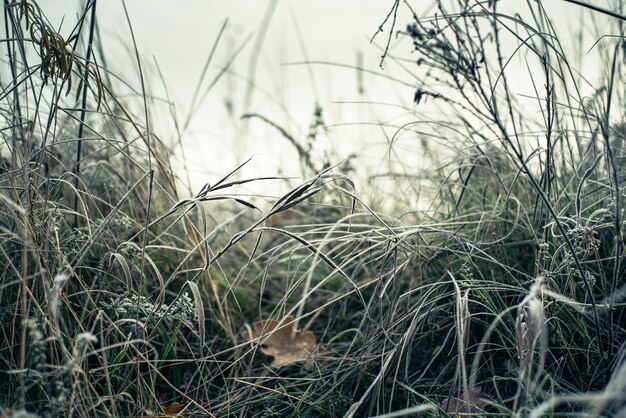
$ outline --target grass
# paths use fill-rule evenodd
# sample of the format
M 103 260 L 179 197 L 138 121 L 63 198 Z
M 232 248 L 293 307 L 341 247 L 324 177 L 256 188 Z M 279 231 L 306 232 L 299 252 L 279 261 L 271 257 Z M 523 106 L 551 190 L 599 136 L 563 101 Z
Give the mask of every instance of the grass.
M 382 61 L 409 69 L 416 83 L 414 121 L 399 129 L 423 147 L 438 168 L 413 175 L 408 167 L 386 173 L 376 198 L 366 201 L 357 192 L 362 181 L 312 159 L 309 148 L 270 119 L 254 113 L 243 115 L 272 125 L 300 153 L 303 171 L 310 177 L 276 200 L 242 193 L 242 188 L 260 182 L 282 182 L 275 177 L 240 179 L 238 168 L 193 194 L 170 158 L 180 140 L 160 138 L 150 124 L 152 100 L 143 81 L 137 90 L 107 70 L 95 22 L 96 2 L 88 2 L 73 31 L 66 38 L 55 31 L 35 1 L 4 2 L 5 34 L 0 100 L 2 141 L 0 171 L 0 416 L 349 416 L 623 416 L 626 412 L 626 294 L 624 249 L 625 66 L 624 14 L 577 2 L 580 11 L 609 22 L 592 48 L 598 57 L 598 82 L 583 74 L 540 1 L 519 5 L 519 14 L 500 10 L 499 2 L 452 2 L 438 5 L 437 14 L 400 23 L 397 10 L 410 4 L 396 1 L 383 25 L 403 25 L 398 35 L 412 42 L 415 60 L 407 62 L 391 55 L 387 38 Z M 292 314 L 297 328 L 315 335 L 309 357 L 275 369 L 262 351 L 269 338 L 244 339 L 258 320 L 282 320 Z M 419 109 L 436 105 L 439 118 Z M 389 143 L 389 157 L 398 145 L 395 135 Z M 308 142 L 321 127 L 318 116 Z M 380 204 L 389 195 L 394 203 Z

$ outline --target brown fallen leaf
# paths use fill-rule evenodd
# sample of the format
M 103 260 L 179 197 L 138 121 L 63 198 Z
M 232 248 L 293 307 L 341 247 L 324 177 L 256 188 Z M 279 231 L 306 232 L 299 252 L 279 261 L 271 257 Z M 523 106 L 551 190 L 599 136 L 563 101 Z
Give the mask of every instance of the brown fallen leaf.
M 15 416 L 14 415 L 14 411 L 11 409 L 8 408 L 4 409 L 0 409 L 0 418 L 11 417 Z
M 297 362 L 307 360 L 315 350 L 317 345 L 315 335 L 310 331 L 303 332 L 295 330 L 292 316 L 288 316 L 279 322 L 271 319 L 256 322 L 252 326 L 252 333 L 246 332 L 242 332 L 242 337 L 247 340 L 251 341 L 263 336 L 260 340 L 261 348 L 261 352 L 268 356 L 274 357 L 270 366 L 276 368 Z M 283 327 L 284 323 L 289 325 Z
M 157 412 L 147 408 L 144 409 L 142 417 L 158 418 L 189 417 L 189 411 L 183 407 L 180 403 L 174 402 L 169 405 L 158 405 L 161 411 Z
M 294 217 L 294 211 L 290 209 L 277 213 L 269 217 L 266 221 L 266 226 L 273 228 L 284 228 L 285 224 L 292 218 Z
M 447 399 L 441 404 L 441 408 L 451 416 L 456 416 L 460 414 L 474 413 L 482 413 L 486 404 L 484 400 L 480 398 L 481 391 L 481 387 L 473 387 L 468 389 L 467 398 L 467 403 L 463 398 L 453 397 Z
M 180 413 L 183 408 L 178 402 L 174 402 L 168 406 L 161 406 L 161 408 L 164 414 L 169 415 L 176 415 Z

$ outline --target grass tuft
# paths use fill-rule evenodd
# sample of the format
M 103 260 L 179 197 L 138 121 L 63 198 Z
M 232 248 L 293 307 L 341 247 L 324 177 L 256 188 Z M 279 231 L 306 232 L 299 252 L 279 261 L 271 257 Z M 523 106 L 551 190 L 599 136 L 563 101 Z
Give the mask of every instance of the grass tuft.
M 0 416 L 158 416 L 163 412 L 210 416 L 388 417 L 411 416 L 624 416 L 626 412 L 626 264 L 624 256 L 626 129 L 624 95 L 626 54 L 622 13 L 573 1 L 592 18 L 608 19 L 590 53 L 598 57 L 598 82 L 585 74 L 541 1 L 517 5 L 514 12 L 501 10 L 501 2 L 442 1 L 431 16 L 417 15 L 396 35 L 411 42 L 414 59 L 408 65 L 392 54 L 390 31 L 382 55 L 387 65 L 401 65 L 413 75 L 415 87 L 413 121 L 399 128 L 387 145 L 401 170 L 370 177 L 374 199 L 362 198 L 363 179 L 347 177 L 348 169 L 315 160 L 310 151 L 318 133 L 325 130 L 321 107 L 317 106 L 305 145 L 269 117 L 249 110 L 242 119 L 258 119 L 276 129 L 297 150 L 306 181 L 270 177 L 241 178 L 242 165 L 193 194 L 171 158 L 190 122 L 179 123 L 178 139 L 161 138 L 152 126 L 154 102 L 144 81 L 139 52 L 134 48 L 142 87 L 138 90 L 109 71 L 97 31 L 96 1 L 88 2 L 67 37 L 54 30 L 35 0 L 4 2 L 6 59 L 2 69 L 0 106 L 0 322 Z M 403 162 L 400 136 L 411 137 L 436 167 L 414 175 Z M 291 189 L 276 199 L 244 192 L 244 187 L 286 181 Z M 395 1 L 381 26 L 401 27 L 399 8 L 411 10 L 408 2 Z M 208 68 L 225 27 L 213 45 Z

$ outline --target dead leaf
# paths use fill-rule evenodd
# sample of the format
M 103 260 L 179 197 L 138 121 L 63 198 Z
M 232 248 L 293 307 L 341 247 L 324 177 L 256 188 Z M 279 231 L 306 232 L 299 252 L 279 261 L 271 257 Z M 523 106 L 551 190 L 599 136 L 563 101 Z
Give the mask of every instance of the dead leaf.
M 266 226 L 273 228 L 284 228 L 286 224 L 290 219 L 294 217 L 294 211 L 290 209 L 288 210 L 273 214 L 266 221 Z
M 317 345 L 315 335 L 310 331 L 303 332 L 295 330 L 292 316 L 288 316 L 279 322 L 271 319 L 257 322 L 252 325 L 252 335 L 248 332 L 243 332 L 242 337 L 250 342 L 263 336 L 260 340 L 261 348 L 261 352 L 268 356 L 274 357 L 270 366 L 276 368 L 297 362 L 307 360 L 315 350 Z
M 167 406 L 163 405 L 159 405 L 161 412 L 157 412 L 150 409 L 144 409 L 144 417 L 157 418 L 187 417 L 189 416 L 189 411 L 178 402 L 174 402 Z
M 175 402 L 168 406 L 162 406 L 161 408 L 164 414 L 172 415 L 177 414 L 182 410 L 182 406 L 177 402 Z
M 454 416 L 459 414 L 476 413 L 482 413 L 486 404 L 484 400 L 480 398 L 481 391 L 481 387 L 473 387 L 468 389 L 467 398 L 467 403 L 463 398 L 451 397 L 442 402 L 441 408 L 451 416 Z

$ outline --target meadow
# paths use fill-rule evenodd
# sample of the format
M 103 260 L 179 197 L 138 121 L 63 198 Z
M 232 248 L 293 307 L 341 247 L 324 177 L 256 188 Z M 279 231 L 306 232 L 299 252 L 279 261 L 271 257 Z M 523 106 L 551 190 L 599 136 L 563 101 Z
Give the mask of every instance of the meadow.
M 624 5 L 611 9 L 573 0 L 584 17 L 586 41 L 565 38 L 542 1 L 518 2 L 514 13 L 496 1 L 441 1 L 428 15 L 400 22 L 398 8 L 411 10 L 410 2 L 391 0 L 377 37 L 387 46 L 399 37 L 410 41 L 411 60 L 399 58 L 383 47 L 381 62 L 405 68 L 415 108 L 405 110 L 412 121 L 399 127 L 388 143 L 388 158 L 407 145 L 435 163 L 433 169 L 417 173 L 399 164 L 370 178 L 357 177 L 345 161 L 320 161 L 309 150 L 324 122 L 315 118 L 303 137 L 294 137 L 275 121 L 252 112 L 236 118 L 266 125 L 298 153 L 303 179 L 286 179 L 274 172 L 248 178 L 240 174 L 247 161 L 197 189 L 173 158 L 183 145 L 184 120 L 176 138 L 162 137 L 155 128 L 154 102 L 134 37 L 126 40 L 136 59 L 139 84 L 109 70 L 106 63 L 115 60 L 99 42 L 96 1 L 87 1 L 73 28 L 58 33 L 35 0 L 5 1 L 0 94 L 0 417 L 238 416 L 243 417 L 450 417 L 455 416 L 626 417 L 626 271 L 624 225 L 626 202 L 626 46 Z M 249 191 L 256 186 L 288 185 L 288 191 L 277 197 Z M 595 56 L 595 74 L 581 67 L 583 57 Z

